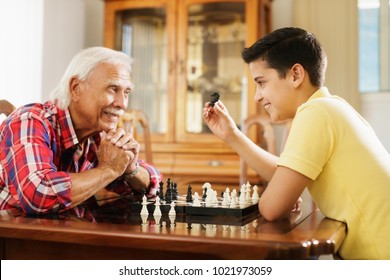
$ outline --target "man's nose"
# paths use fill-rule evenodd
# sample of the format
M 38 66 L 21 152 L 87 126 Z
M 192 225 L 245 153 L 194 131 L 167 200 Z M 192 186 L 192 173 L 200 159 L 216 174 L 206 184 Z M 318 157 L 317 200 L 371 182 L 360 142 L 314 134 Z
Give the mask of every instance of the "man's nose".
M 126 94 L 124 93 L 119 93 L 121 94 L 117 94 L 115 100 L 114 104 L 115 106 L 120 108 L 122 109 L 126 109 L 128 105 L 128 99 Z

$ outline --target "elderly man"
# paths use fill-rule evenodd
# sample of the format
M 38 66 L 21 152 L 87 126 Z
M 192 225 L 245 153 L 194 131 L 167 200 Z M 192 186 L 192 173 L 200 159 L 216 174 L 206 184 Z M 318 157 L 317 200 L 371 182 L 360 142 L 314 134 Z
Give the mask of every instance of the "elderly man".
M 85 201 L 104 188 L 122 194 L 146 191 L 147 195 L 152 196 L 156 194 L 161 178 L 160 174 L 153 166 L 138 158 L 140 145 L 122 129 L 117 129 L 118 120 L 127 107 L 129 95 L 134 87 L 131 80 L 131 59 L 123 53 L 101 47 L 84 49 L 72 59 L 53 95 L 53 100 L 42 104 L 30 104 L 17 109 L 0 125 L 0 209 L 18 208 L 29 214 L 41 214 L 70 209 Z

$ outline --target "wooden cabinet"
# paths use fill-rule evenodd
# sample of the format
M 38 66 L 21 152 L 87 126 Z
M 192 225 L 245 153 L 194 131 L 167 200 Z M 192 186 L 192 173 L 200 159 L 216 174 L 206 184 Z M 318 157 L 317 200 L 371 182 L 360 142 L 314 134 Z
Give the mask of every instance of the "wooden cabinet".
M 214 91 L 218 91 L 239 127 L 245 117 L 256 112 L 258 108 L 254 101 L 254 85 L 249 77 L 247 68 L 241 58 L 241 49 L 252 44 L 270 29 L 270 0 L 105 0 L 105 46 L 128 53 L 133 59 L 133 79 L 135 90 L 129 101 L 129 108 L 136 108 L 144 110 L 149 118 L 152 135 L 152 146 L 154 163 L 165 176 L 177 181 L 184 180 L 188 182 L 239 182 L 239 157 L 208 130 L 201 117 L 203 105 Z

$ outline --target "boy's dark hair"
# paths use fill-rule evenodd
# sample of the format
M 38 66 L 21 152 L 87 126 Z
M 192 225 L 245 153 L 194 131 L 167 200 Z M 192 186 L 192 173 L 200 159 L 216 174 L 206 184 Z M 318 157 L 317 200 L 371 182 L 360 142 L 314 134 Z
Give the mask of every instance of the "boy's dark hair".
M 268 63 L 269 67 L 277 70 L 281 78 L 285 78 L 287 72 L 293 65 L 297 63 L 301 64 L 308 73 L 311 84 L 319 87 L 323 85 L 325 77 L 325 73 L 327 65 L 327 57 L 320 44 L 314 35 L 302 29 L 293 27 L 287 27 L 285 28 L 278 29 L 266 35 L 251 46 L 252 47 L 242 49 L 242 59 L 248 64 L 258 59 L 262 59 Z

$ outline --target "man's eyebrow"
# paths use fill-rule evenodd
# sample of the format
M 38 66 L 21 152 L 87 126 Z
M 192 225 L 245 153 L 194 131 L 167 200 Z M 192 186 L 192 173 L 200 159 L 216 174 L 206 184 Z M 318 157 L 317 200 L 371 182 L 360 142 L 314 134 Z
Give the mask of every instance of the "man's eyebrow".
M 123 83 L 117 80 L 108 80 L 107 83 L 108 86 L 115 86 L 122 87 L 132 90 L 134 88 L 134 84 L 131 82 L 130 81 L 129 86 L 125 85 L 125 83 Z

